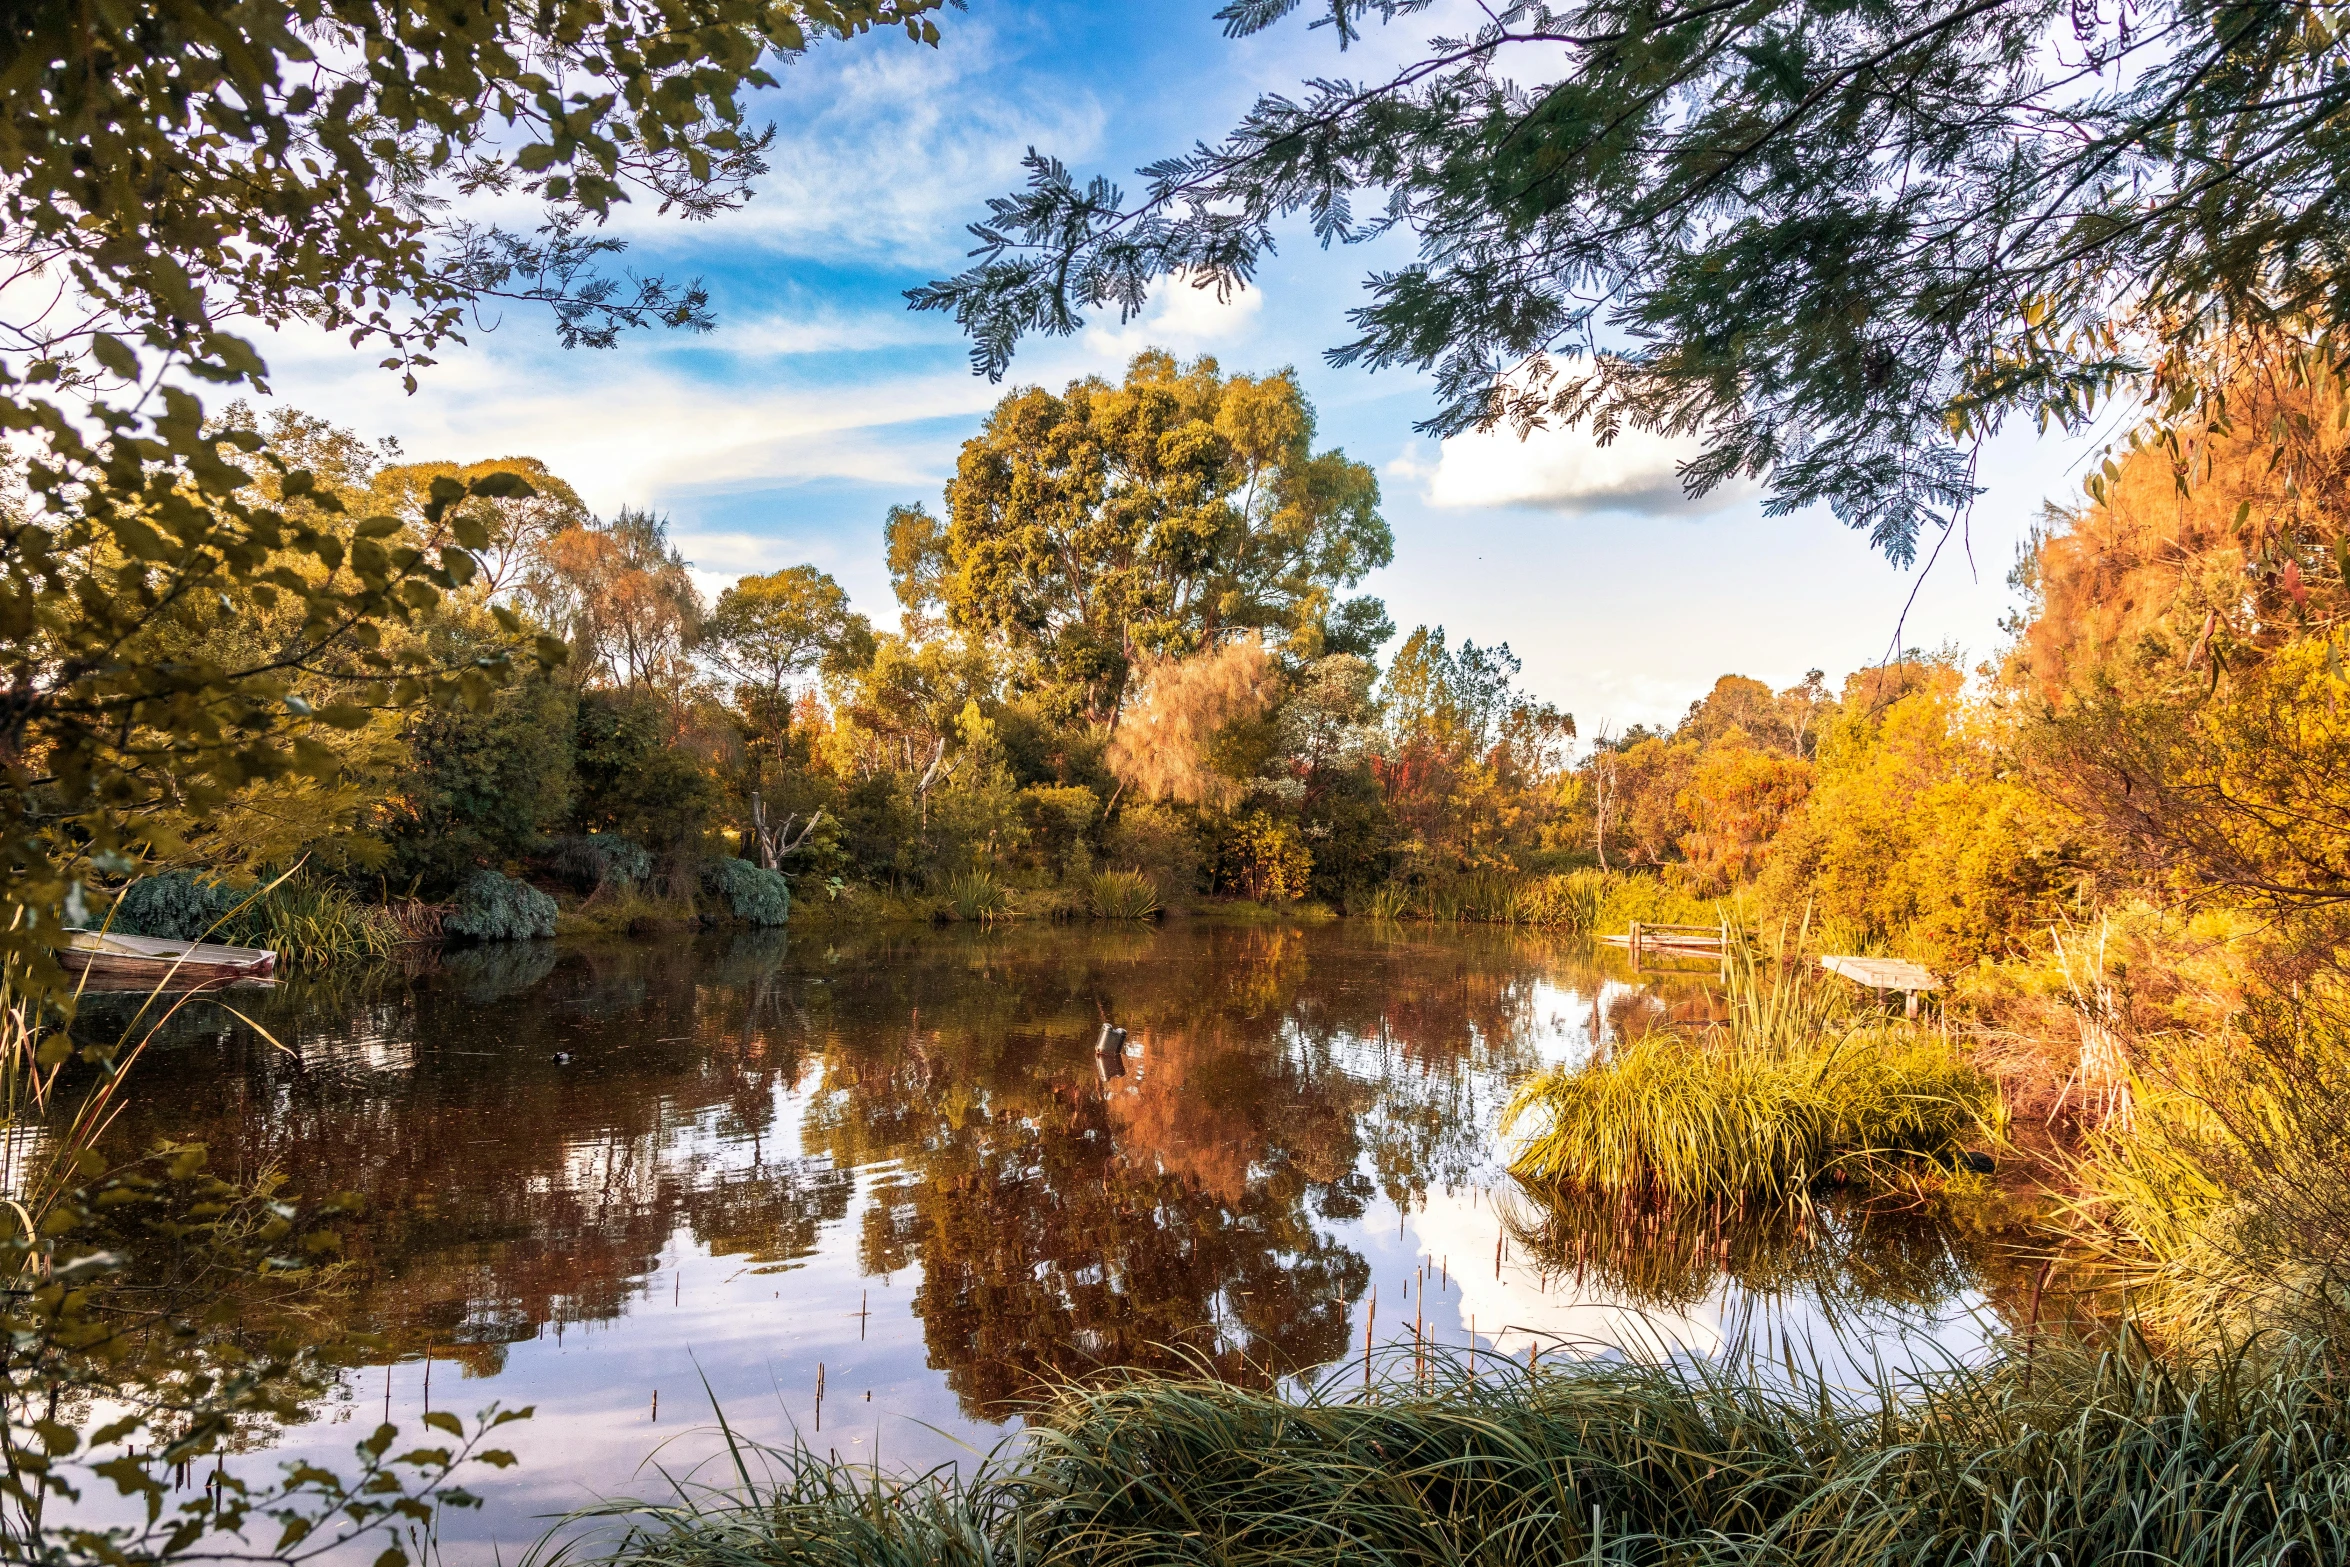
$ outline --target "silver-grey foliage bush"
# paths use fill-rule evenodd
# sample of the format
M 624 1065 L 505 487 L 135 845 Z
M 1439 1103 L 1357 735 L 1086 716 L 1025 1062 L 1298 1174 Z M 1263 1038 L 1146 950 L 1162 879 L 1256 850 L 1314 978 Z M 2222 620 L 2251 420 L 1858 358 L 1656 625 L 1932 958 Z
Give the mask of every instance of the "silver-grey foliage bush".
M 485 868 L 475 872 L 459 887 L 452 910 L 442 926 L 447 933 L 477 940 L 514 940 L 553 936 L 558 906 L 551 896 L 518 880 Z
M 728 857 L 712 860 L 703 871 L 704 888 L 724 901 L 735 918 L 757 925 L 780 926 L 788 920 L 791 901 L 789 883 L 782 875 L 738 858 Z

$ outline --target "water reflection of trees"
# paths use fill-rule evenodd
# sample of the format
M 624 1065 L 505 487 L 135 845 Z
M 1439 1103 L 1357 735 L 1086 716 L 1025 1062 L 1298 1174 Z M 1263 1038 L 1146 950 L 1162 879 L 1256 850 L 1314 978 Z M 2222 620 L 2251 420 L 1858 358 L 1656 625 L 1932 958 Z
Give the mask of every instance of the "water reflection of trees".
M 276 1050 L 216 1008 L 190 1007 L 144 1067 L 146 1090 L 116 1133 L 127 1142 L 194 1130 L 235 1170 L 282 1169 L 305 1191 L 358 1190 L 370 1207 L 353 1237 L 352 1319 L 407 1355 L 426 1345 L 489 1372 L 509 1343 L 620 1313 L 676 1230 L 760 1270 L 789 1270 L 854 1208 L 858 1180 L 873 1182 L 857 1242 L 869 1272 L 921 1267 L 918 1302 L 931 1357 L 974 1413 L 992 1413 L 1042 1378 L 1203 1357 L 1234 1377 L 1286 1372 L 1344 1354 L 1348 1311 L 1368 1276 L 1338 1230 L 1380 1193 L 1409 1205 L 1485 1165 L 1489 1099 L 1527 1066 L 1539 982 L 1598 991 L 1557 947 L 1508 932 L 1435 937 L 1352 927 L 1322 930 L 1067 928 L 784 943 L 779 933 L 668 944 L 477 949 L 281 989 L 237 1004 L 288 1048 Z M 1097 1079 L 1091 1042 L 1105 1019 L 1128 1028 L 1137 1048 L 1128 1076 Z M 809 1090 L 794 1127 L 776 1124 L 793 1086 Z
M 1858 1308 L 1923 1316 L 1950 1306 L 2000 1260 L 2000 1249 L 1988 1235 L 1952 1229 L 1915 1205 L 1829 1200 L 1806 1210 L 1782 1209 L 1739 1218 L 1707 1209 L 1667 1210 L 1558 1191 L 1503 1201 L 1504 1225 L 1514 1251 L 1545 1276 L 1646 1309 L 1683 1310 L 1732 1288 L 1747 1305 L 1776 1300 L 1807 1300 L 1832 1318 Z

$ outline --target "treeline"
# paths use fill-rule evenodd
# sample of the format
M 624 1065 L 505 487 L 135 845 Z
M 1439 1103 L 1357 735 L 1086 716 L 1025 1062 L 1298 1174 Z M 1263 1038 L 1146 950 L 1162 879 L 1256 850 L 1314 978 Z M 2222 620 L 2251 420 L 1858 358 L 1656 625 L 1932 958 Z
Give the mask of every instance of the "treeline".
M 375 898 L 443 901 L 484 868 L 528 879 L 620 918 L 712 908 L 714 864 L 769 867 L 826 910 L 940 915 L 1081 909 L 1105 872 L 1148 881 L 1128 909 L 1222 897 L 1367 914 L 1612 926 L 1634 916 L 1804 926 L 1822 943 L 1915 956 L 1945 973 L 2046 957 L 2051 929 L 2137 907 L 2331 908 L 2343 887 L 2335 622 L 2343 598 L 2336 397 L 2273 354 L 2243 374 L 2236 422 L 2118 461 L 2088 505 L 2047 519 L 2014 573 L 2028 601 L 2004 653 L 1970 670 L 1946 652 L 1787 687 L 1726 675 L 1674 725 L 1577 737 L 1574 719 L 1523 690 L 1512 652 L 1422 626 L 1399 638 L 1378 600 L 1350 592 L 1392 553 L 1372 471 L 1314 443 L 1313 411 L 1288 373 L 1251 377 L 1147 352 L 1112 382 L 1011 394 L 963 450 L 940 511 L 900 505 L 883 524 L 901 628 L 882 632 L 813 566 L 743 578 L 706 603 L 659 517 L 632 510 L 601 520 L 539 463 L 405 464 L 313 419 L 280 414 L 266 434 L 335 495 L 355 552 L 416 518 L 437 483 L 517 471 L 534 493 L 460 503 L 486 541 L 475 580 L 403 629 L 443 668 L 528 634 L 563 644 L 563 661 L 435 707 L 305 677 L 284 698 L 332 724 L 321 780 L 269 779 L 151 835 L 157 860 L 240 881 L 293 864 Z M 289 631 L 263 599 L 179 622 L 186 655 L 251 659 Z
M 1122 380 L 1010 395 L 964 449 L 940 516 L 919 505 L 894 508 L 884 524 L 901 629 L 878 632 L 831 578 L 807 565 L 744 578 L 705 603 L 661 518 L 632 509 L 602 520 L 537 461 L 507 458 L 469 468 L 391 461 L 352 434 L 298 414 L 275 415 L 266 437 L 310 478 L 301 493 L 266 498 L 348 528 L 354 550 L 401 543 L 437 481 L 513 471 L 532 494 L 464 499 L 457 514 L 485 538 L 479 573 L 405 632 L 446 668 L 531 633 L 567 648 L 561 662 L 433 707 L 308 677 L 284 698 L 334 725 L 328 782 L 258 781 L 210 811 L 182 813 L 152 864 L 245 883 L 290 865 L 390 899 L 445 900 L 486 869 L 630 909 L 693 906 L 729 858 L 776 870 L 827 906 L 920 912 L 1064 907 L 1105 871 L 1146 882 L 1153 902 L 1228 897 L 1360 908 L 1378 889 L 1563 868 L 1587 859 L 1567 753 L 1573 720 L 1520 690 L 1512 653 L 1421 628 L 1380 664 L 1394 631 L 1379 601 L 1347 592 L 1393 552 L 1371 469 L 1314 444 L 1314 414 L 1290 374 L 1234 375 L 1153 352 L 1137 357 Z M 285 632 L 260 602 L 183 622 L 178 652 L 227 660 Z

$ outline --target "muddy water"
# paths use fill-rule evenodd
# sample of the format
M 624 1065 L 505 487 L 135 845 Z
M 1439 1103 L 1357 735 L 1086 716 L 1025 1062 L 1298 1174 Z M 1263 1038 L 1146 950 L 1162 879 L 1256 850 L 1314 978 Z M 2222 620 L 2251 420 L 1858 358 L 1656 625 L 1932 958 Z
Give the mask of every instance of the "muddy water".
M 1495 1118 L 1515 1081 L 1666 1013 L 1704 1005 L 1692 982 L 1635 982 L 1580 945 L 1521 935 L 1349 923 L 1311 927 L 1097 926 L 491 947 L 285 985 L 236 1003 L 269 1038 L 215 1007 L 191 1006 L 147 1059 L 121 1141 L 194 1134 L 228 1175 L 282 1170 L 300 1192 L 359 1191 L 369 1206 L 349 1233 L 351 1269 L 324 1316 L 380 1338 L 294 1428 L 263 1435 L 242 1463 L 340 1456 L 379 1419 L 529 1404 L 536 1418 L 510 1430 L 521 1464 L 480 1484 L 489 1505 L 443 1526 L 447 1561 L 512 1560 L 553 1514 L 603 1496 L 661 1492 L 647 1458 L 687 1470 L 714 1452 L 713 1404 L 744 1437 L 895 1467 L 969 1460 L 1016 1430 L 1021 1398 L 1040 1384 L 1119 1366 L 1194 1367 L 1260 1383 L 1360 1373 L 1364 1338 L 1516 1357 L 1659 1344 L 1704 1354 L 1800 1342 L 1829 1366 L 1973 1352 L 2002 1287 L 1966 1245 L 1922 1223 L 1816 1223 L 1805 1233 L 1719 1237 L 1531 1208 L 1501 1173 Z M 1116 1073 L 1094 1049 L 1105 1022 L 1129 1033 Z

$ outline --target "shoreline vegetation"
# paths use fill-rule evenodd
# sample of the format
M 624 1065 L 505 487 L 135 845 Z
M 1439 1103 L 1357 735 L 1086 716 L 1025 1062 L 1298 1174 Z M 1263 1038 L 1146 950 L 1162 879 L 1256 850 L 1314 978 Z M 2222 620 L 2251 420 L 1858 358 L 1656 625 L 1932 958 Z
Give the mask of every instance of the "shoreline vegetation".
M 2319 1350 L 2173 1364 L 2127 1336 L 2104 1350 L 2056 1339 L 1983 1367 L 1951 1366 L 1856 1389 L 1797 1365 L 1669 1360 L 1541 1366 L 1440 1352 L 1389 1365 L 1368 1391 L 1346 1371 L 1295 1397 L 1206 1382 L 1137 1379 L 1048 1397 L 1013 1450 L 978 1465 L 906 1477 L 728 1440 L 726 1483 L 679 1482 L 669 1497 L 582 1510 L 528 1557 L 535 1567 L 587 1559 L 653 1567 L 724 1567 L 747 1562 L 972 1567 L 995 1563 L 1597 1563 L 1989 1563 L 2155 1561 L 2193 1567 L 2330 1559 L 2350 1521 L 2350 1469 L 2337 1364 Z
M 1246 289 L 1277 239 L 1414 238 L 1418 259 L 1373 273 L 1332 366 L 1418 370 L 1437 396 L 1423 431 L 1691 438 L 1686 491 L 1757 481 L 1768 517 L 1820 502 L 1905 569 L 1967 532 L 1984 440 L 2027 419 L 2106 445 L 2077 502 L 2018 528 L 2017 608 L 1989 656 L 1907 647 L 1836 682 L 1726 674 L 1673 722 L 1616 728 L 1528 693 L 1509 645 L 1395 621 L 1361 586 L 1397 559 L 1374 467 L 1322 442 L 1301 376 L 1144 349 L 1117 374 L 1008 389 L 960 450 L 944 489 L 879 516 L 893 630 L 811 563 L 742 577 L 708 599 L 659 514 L 597 513 L 535 457 L 425 459 L 279 404 L 253 322 L 348 348 L 415 393 L 481 324 L 533 309 L 568 350 L 718 324 L 710 288 L 632 265 L 614 204 L 706 220 L 750 202 L 781 150 L 761 104 L 839 132 L 800 56 L 961 44 L 944 0 L 736 6 L 195 5 L 27 7 L 11 27 L 7 339 L 0 346 L 0 880 L 0 1559 L 78 1567 L 368 1552 L 379 1567 L 421 1559 L 507 1413 L 362 1435 L 348 1463 L 247 1480 L 227 1455 L 318 1408 L 375 1349 L 319 1331 L 361 1193 L 295 1192 L 160 1123 L 148 1147 L 110 1146 L 142 1053 L 185 998 L 148 997 L 112 1039 L 80 1036 L 56 948 L 88 924 L 265 944 L 312 973 L 450 936 L 529 966 L 541 938 L 703 922 L 1143 920 L 1213 902 L 1229 917 L 1427 919 L 1601 934 L 1632 918 L 1741 930 L 1721 1006 L 1628 1003 L 1595 1061 L 1523 1083 L 1514 1111 L 1529 1237 L 1690 1282 L 1832 1231 L 1863 1253 L 1872 1211 L 2031 1237 L 2047 1258 L 1991 1363 L 1840 1396 L 1795 1365 L 1618 1362 L 1428 1375 L 1324 1399 L 1112 1374 L 1043 1410 L 1030 1449 L 973 1477 L 899 1480 L 772 1454 L 773 1476 L 638 1514 L 617 1555 L 648 1562 L 2234 1563 L 2340 1559 L 2350 1511 L 2350 385 L 2339 253 L 2350 88 L 2341 29 L 2306 8 L 2040 7 L 1639 14 L 1499 7 L 1471 39 L 1432 40 L 1383 85 L 1311 80 L 1119 187 L 1032 148 L 1025 190 L 991 202 L 964 273 L 907 288 L 1000 377 L 1023 339 L 1136 316 L 1153 288 Z M 829 188 L 986 166 L 987 112 L 826 163 Z M 1943 981 L 1930 1017 L 1894 1020 L 1811 971 L 1819 952 L 1906 959 Z M 1554 585 L 1553 610 L 1635 594 L 1662 639 L 1685 611 L 1667 549 L 1645 570 Z M 1236 0 L 1218 14 L 1235 39 L 1284 23 L 1294 4 Z M 1335 2 L 1333 42 L 1421 8 Z M 103 1483 L 128 1521 L 89 1525 L 71 1504 Z M 1030 51 L 1046 98 L 1085 50 Z M 861 73 L 882 99 L 936 84 L 892 66 Z M 2041 1288 L 2060 1265 L 2083 1283 L 2046 1325 Z

